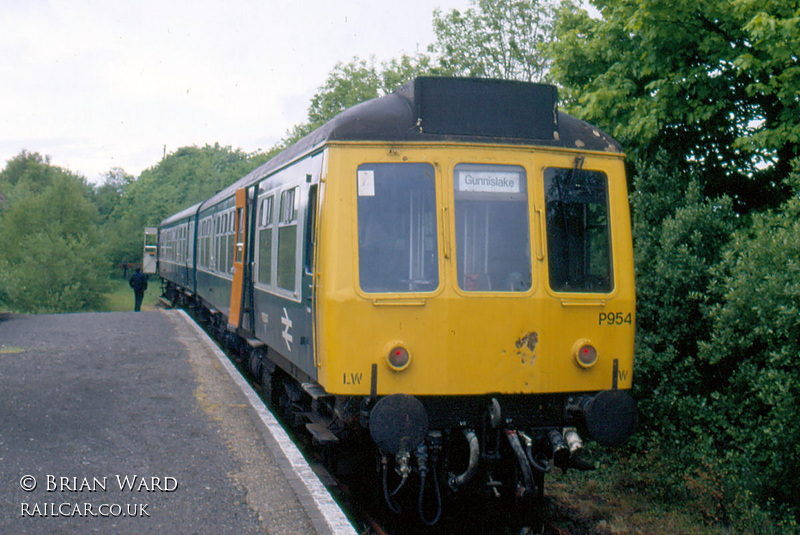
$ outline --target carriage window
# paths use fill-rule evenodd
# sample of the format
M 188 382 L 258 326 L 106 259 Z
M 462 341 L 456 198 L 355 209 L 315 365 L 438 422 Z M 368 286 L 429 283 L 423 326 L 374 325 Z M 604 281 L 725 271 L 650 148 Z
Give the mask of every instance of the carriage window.
M 196 235 L 196 223 L 192 220 L 188 225 L 187 229 L 186 242 L 186 260 L 188 265 L 191 266 L 193 263 L 195 251 Z
M 185 237 L 185 228 L 182 224 L 182 226 L 178 227 L 178 233 L 177 262 L 184 262 Z
M 205 258 L 206 250 L 205 242 L 206 228 L 206 223 L 205 218 L 199 222 L 198 233 L 198 268 L 205 268 L 207 264 L 206 257 Z
M 217 213 L 214 217 L 214 233 L 212 237 L 212 251 L 211 266 L 212 270 L 216 271 L 219 269 L 219 265 L 218 265 L 220 257 L 219 251 L 220 237 L 220 217 Z
M 434 168 L 428 163 L 382 163 L 360 165 L 357 172 L 359 264 L 360 287 L 367 292 L 427 292 L 435 290 L 439 284 L 438 249 Z
M 294 188 L 281 192 L 278 237 L 277 272 L 277 285 L 281 288 L 292 291 L 296 290 L 295 285 L 297 236 L 298 188 Z
M 226 262 L 226 274 L 233 274 L 233 263 L 235 251 L 235 211 L 230 211 L 227 215 L 227 221 L 228 225 L 226 239 L 227 248 L 226 253 L 227 257 Z
M 206 269 L 210 269 L 211 257 L 211 227 L 212 221 L 211 217 L 206 217 L 201 223 L 201 229 L 202 235 L 200 243 L 201 251 L 200 250 L 201 262 L 201 266 Z
M 455 225 L 458 283 L 461 290 L 485 292 L 521 292 L 529 290 L 532 284 L 528 203 L 526 173 L 522 167 L 493 165 L 460 164 L 455 167 L 454 181 L 455 197 Z
M 218 231 L 217 254 L 217 261 L 216 270 L 220 273 L 225 273 L 227 270 L 227 255 L 226 251 L 227 245 L 226 222 L 226 214 L 223 213 L 218 216 Z
M 608 180 L 603 172 L 581 170 L 577 162 L 575 168 L 549 168 L 545 170 L 544 179 L 546 202 L 547 245 L 550 285 L 554 290 L 569 292 L 610 292 L 613 288 L 610 231 L 608 212 Z
M 261 200 L 261 204 L 260 221 L 258 235 L 259 244 L 258 271 L 258 281 L 263 284 L 271 285 L 272 247 L 272 239 L 273 219 L 272 215 L 273 209 L 274 197 L 270 196 Z

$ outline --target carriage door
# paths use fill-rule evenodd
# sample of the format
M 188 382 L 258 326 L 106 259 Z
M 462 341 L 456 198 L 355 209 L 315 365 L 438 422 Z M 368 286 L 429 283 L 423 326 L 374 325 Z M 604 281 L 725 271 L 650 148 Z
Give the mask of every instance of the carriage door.
M 158 235 L 158 228 L 154 227 L 145 227 L 142 272 L 146 274 L 154 274 L 157 270 L 157 255 L 158 249 L 157 245 Z
M 234 231 L 235 241 L 233 265 L 234 270 L 231 294 L 230 313 L 228 322 L 231 327 L 238 328 L 240 325 L 242 306 L 246 233 L 247 192 L 246 188 L 241 188 L 236 191 L 235 198 L 235 204 L 236 208 L 235 217 L 235 227 Z

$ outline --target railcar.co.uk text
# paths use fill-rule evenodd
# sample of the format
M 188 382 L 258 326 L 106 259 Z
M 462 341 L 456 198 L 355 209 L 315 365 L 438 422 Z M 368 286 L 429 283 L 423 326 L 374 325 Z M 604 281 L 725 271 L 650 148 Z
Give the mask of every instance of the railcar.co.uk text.
M 95 477 L 66 477 L 47 474 L 41 489 L 48 493 L 101 493 L 110 491 L 133 494 L 148 493 L 171 493 L 176 491 L 179 486 L 177 479 L 169 476 L 158 476 L 144 477 L 137 475 L 122 475 Z M 20 502 L 20 516 L 27 517 L 149 517 L 148 503 L 104 503 L 41 501 L 43 502 Z M 19 481 L 20 488 L 29 494 L 40 487 L 34 475 L 24 475 Z

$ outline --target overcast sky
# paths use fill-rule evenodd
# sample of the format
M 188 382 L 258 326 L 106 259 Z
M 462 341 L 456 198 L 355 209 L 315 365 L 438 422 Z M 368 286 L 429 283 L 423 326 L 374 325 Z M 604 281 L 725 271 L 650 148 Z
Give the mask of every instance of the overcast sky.
M 433 41 L 432 16 L 433 8 L 465 10 L 470 0 L 335 0 L 0 0 L 0 169 L 23 149 L 51 156 L 51 163 L 85 176 L 91 183 L 116 166 L 135 176 L 161 159 L 165 145 L 168 154 L 183 146 L 219 143 L 250 152 L 271 147 L 294 125 L 304 120 L 310 99 L 338 61 L 348 62 L 355 56 L 383 61 L 424 50 Z

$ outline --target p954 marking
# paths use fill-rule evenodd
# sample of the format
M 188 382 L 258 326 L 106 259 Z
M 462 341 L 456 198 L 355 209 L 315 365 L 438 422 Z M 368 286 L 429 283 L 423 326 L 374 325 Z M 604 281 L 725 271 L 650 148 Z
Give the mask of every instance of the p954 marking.
M 633 317 L 631 312 L 600 312 L 598 315 L 598 325 L 615 326 L 627 324 L 631 325 L 633 321 Z

